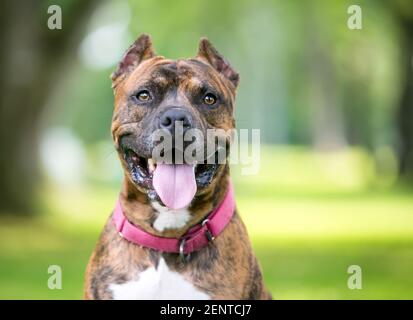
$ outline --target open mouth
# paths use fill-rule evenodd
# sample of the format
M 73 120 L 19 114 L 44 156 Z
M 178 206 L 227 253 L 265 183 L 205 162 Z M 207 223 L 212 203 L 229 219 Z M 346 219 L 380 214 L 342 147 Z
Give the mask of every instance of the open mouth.
M 160 201 L 166 206 L 172 209 L 180 209 L 188 206 L 194 197 L 197 190 L 204 188 L 211 183 L 219 166 L 215 160 L 219 155 L 213 154 L 214 159 L 202 162 L 199 161 L 195 164 L 172 164 L 158 163 L 155 159 L 142 157 L 129 148 L 124 153 L 124 157 L 129 169 L 133 182 L 146 190 L 150 199 L 154 201 Z

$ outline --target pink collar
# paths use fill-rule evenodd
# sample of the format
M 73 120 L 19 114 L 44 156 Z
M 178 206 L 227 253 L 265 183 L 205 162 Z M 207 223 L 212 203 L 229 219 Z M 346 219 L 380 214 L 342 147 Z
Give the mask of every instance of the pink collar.
M 193 226 L 188 232 L 179 239 L 156 236 L 145 231 L 134 225 L 128 221 L 123 213 L 119 200 L 117 201 L 113 215 L 113 219 L 117 230 L 122 237 L 135 244 L 163 252 L 176 253 L 180 253 L 181 257 L 192 252 L 197 251 L 208 245 L 208 243 L 214 240 L 225 228 L 233 216 L 235 209 L 235 203 L 232 185 L 229 181 L 227 194 L 222 202 L 201 224 Z

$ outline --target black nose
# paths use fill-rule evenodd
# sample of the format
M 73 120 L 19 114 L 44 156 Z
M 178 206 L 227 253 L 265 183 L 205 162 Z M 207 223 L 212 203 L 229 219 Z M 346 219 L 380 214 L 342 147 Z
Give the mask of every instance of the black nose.
M 160 129 L 164 129 L 168 130 L 172 134 L 174 134 L 176 126 L 182 126 L 183 133 L 184 133 L 193 126 L 192 118 L 189 112 L 181 108 L 170 108 L 164 112 L 161 116 L 159 120 L 159 125 Z

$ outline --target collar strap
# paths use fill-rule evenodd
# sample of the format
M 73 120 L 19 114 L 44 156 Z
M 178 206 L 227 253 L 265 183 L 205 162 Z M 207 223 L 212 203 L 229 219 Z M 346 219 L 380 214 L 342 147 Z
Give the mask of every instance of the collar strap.
M 132 243 L 163 252 L 175 253 L 186 254 L 199 250 L 206 246 L 218 236 L 225 228 L 230 221 L 235 211 L 235 203 L 232 185 L 229 181 L 227 194 L 224 199 L 218 207 L 212 211 L 210 215 L 200 224 L 194 226 L 187 231 L 180 239 L 157 236 L 149 233 L 129 222 L 125 216 L 118 199 L 113 214 L 113 220 L 117 230 L 121 236 Z

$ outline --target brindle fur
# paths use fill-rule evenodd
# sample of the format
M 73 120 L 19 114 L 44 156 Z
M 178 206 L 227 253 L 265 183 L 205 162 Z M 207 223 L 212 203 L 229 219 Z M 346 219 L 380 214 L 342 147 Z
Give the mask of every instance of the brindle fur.
M 119 198 L 125 214 L 129 221 L 150 233 L 161 236 L 178 238 L 194 225 L 201 222 L 224 198 L 228 185 L 229 165 L 220 165 L 210 185 L 198 191 L 189 209 L 191 213 L 190 221 L 181 229 L 171 229 L 160 232 L 152 227 L 157 214 L 150 204 L 145 190 L 133 182 L 119 146 L 119 137 L 132 134 L 135 147 L 142 156 L 150 157 L 152 146 L 148 136 L 153 130 L 152 124 L 159 113 L 154 109 L 165 108 L 172 103 L 179 103 L 189 108 L 195 117 L 196 126 L 203 131 L 209 128 L 231 129 L 235 126 L 233 111 L 238 75 L 205 38 L 201 40 L 198 56 L 194 59 L 182 60 L 169 60 L 154 54 L 149 36 L 143 35 L 129 49 L 112 77 L 115 94 L 115 107 L 112 125 L 112 136 L 125 172 L 125 177 Z M 133 244 L 119 236 L 110 216 L 87 266 L 85 281 L 85 299 L 112 299 L 112 294 L 107 286 L 114 283 L 120 284 L 134 279 L 137 273 L 153 266 L 157 267 L 161 255 L 171 270 L 178 272 L 213 299 L 271 299 L 270 295 L 264 286 L 261 271 L 250 244 L 246 229 L 237 212 L 222 233 L 206 247 L 199 251 L 192 253 L 189 262 L 182 263 L 177 253 L 162 253 Z M 135 106 L 130 97 L 143 83 L 155 86 L 160 97 L 156 108 L 143 108 Z M 209 109 L 197 106 L 194 100 L 202 86 L 210 87 L 218 91 L 221 99 L 218 107 Z M 172 98 L 166 95 L 173 91 Z

